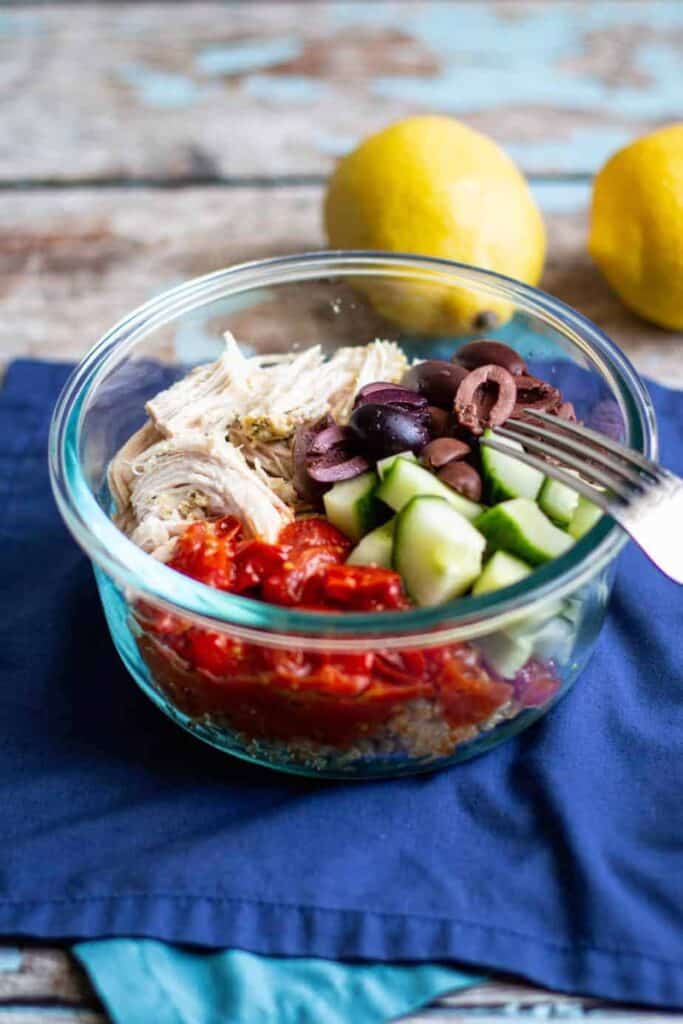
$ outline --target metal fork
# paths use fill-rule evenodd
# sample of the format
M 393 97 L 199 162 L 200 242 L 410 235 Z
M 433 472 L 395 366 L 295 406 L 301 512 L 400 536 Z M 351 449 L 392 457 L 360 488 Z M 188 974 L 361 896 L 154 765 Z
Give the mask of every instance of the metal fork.
M 640 454 L 621 445 L 593 430 L 536 410 L 528 410 L 527 415 L 537 418 L 539 423 L 510 418 L 503 426 L 496 427 L 491 438 L 482 439 L 481 443 L 537 469 L 579 492 L 612 517 L 631 537 L 660 570 L 679 584 L 683 584 L 683 480 Z M 497 438 L 513 440 L 523 445 L 524 450 L 513 448 Z

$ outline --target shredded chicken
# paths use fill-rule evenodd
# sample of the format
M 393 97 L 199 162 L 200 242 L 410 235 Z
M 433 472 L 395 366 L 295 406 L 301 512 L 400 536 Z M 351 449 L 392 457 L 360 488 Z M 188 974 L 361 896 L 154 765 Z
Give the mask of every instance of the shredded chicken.
M 231 514 L 237 516 L 243 523 L 248 533 L 261 536 L 270 541 L 275 540 L 281 528 L 294 517 L 292 512 L 247 464 L 239 449 L 222 438 L 191 431 L 158 442 L 134 458 L 130 465 L 134 477 L 128 501 L 136 523 L 130 538 L 145 550 L 158 555 L 159 549 L 166 555 L 170 540 L 176 537 L 194 520 Z
M 231 514 L 238 516 L 249 532 L 273 541 L 284 524 L 306 508 L 294 489 L 292 443 L 298 425 L 313 422 L 330 413 L 341 423 L 347 423 L 358 388 L 374 380 L 399 382 L 408 364 L 400 348 L 393 342 L 378 340 L 366 346 L 342 348 L 326 360 L 319 346 L 287 355 L 245 357 L 230 333 L 225 333 L 226 350 L 217 361 L 196 369 L 146 403 L 149 421 L 118 451 L 109 468 L 109 485 L 116 504 L 118 525 L 142 548 L 165 561 L 171 556 L 177 537 L 192 520 Z

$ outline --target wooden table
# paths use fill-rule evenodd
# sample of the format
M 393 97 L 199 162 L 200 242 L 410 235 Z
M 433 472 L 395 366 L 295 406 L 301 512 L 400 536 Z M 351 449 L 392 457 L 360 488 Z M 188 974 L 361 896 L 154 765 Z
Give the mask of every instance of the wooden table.
M 667 383 L 683 385 L 682 338 L 638 321 L 619 304 L 592 266 L 584 247 L 591 176 L 610 152 L 638 133 L 681 116 L 683 93 L 683 2 L 575 1 L 317 3 L 2 4 L 0 16 L 0 360 L 22 355 L 76 359 L 123 313 L 170 285 L 232 262 L 321 247 L 320 204 L 323 183 L 336 157 L 366 133 L 409 112 L 450 111 L 497 138 L 527 172 L 548 221 L 549 251 L 544 287 L 590 316 L 623 346 L 641 371 Z M 103 1024 L 104 1015 L 86 981 L 65 951 L 0 948 L 0 1024 Z M 645 1012 L 547 992 L 522 984 L 494 981 L 443 1001 L 419 1019 L 484 1023 L 586 1014 L 603 1021 L 672 1021 L 683 1016 Z

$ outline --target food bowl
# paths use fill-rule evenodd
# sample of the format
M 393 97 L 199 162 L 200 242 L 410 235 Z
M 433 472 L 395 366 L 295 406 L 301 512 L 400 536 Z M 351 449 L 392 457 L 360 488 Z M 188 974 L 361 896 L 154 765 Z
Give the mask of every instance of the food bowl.
M 538 374 L 559 387 L 584 421 L 621 438 L 648 457 L 656 456 L 656 425 L 645 386 L 621 351 L 590 321 L 549 295 L 490 272 L 442 260 L 386 253 L 322 252 L 243 264 L 182 284 L 132 313 L 105 335 L 76 368 L 59 399 L 51 428 L 50 461 L 54 494 L 66 524 L 92 561 L 112 639 L 131 676 L 158 707 L 195 736 L 232 755 L 279 770 L 313 776 L 355 779 L 388 777 L 441 768 L 491 749 L 543 717 L 575 682 L 590 655 L 604 619 L 617 557 L 627 538 L 608 516 L 603 518 L 565 554 L 543 565 L 522 581 L 489 594 L 406 611 L 332 614 L 277 606 L 216 590 L 178 573 L 138 548 L 115 526 L 106 469 L 117 450 L 145 420 L 144 402 L 192 368 L 219 356 L 223 331 L 230 330 L 249 354 L 287 352 L 319 343 L 328 354 L 340 346 L 363 345 L 378 337 L 397 340 L 411 358 L 444 358 L 478 335 L 476 329 L 517 349 Z M 435 309 L 452 288 L 471 293 L 481 310 L 492 297 L 507 304 L 512 318 L 497 327 L 484 314 L 466 335 L 417 335 L 402 331 L 401 310 L 426 302 Z M 213 671 L 187 661 L 169 639 L 183 629 L 223 652 Z M 385 315 L 395 297 L 396 322 L 383 320 L 371 303 L 380 294 Z M 370 663 L 383 672 L 367 677 Z M 358 686 L 359 664 L 367 674 Z

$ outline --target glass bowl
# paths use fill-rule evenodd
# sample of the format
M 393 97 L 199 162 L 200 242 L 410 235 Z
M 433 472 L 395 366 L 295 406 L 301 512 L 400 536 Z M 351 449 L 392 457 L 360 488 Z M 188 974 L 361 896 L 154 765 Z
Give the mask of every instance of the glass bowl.
M 410 357 L 447 357 L 478 332 L 518 348 L 535 372 L 557 385 L 584 421 L 621 437 L 644 455 L 656 457 L 656 426 L 645 386 L 619 348 L 583 316 L 547 294 L 487 271 L 447 261 L 409 255 L 356 252 L 319 252 L 240 265 L 185 283 L 146 304 L 120 322 L 89 352 L 70 377 L 55 411 L 49 445 L 54 494 L 68 527 L 92 561 L 112 639 L 132 677 L 156 705 L 195 736 L 231 754 L 272 768 L 314 776 L 356 779 L 394 776 L 439 768 L 486 751 L 540 719 L 574 683 L 590 655 L 604 619 L 617 557 L 626 536 L 605 516 L 563 556 L 544 565 L 521 583 L 484 596 L 463 598 L 446 605 L 398 612 L 329 614 L 280 607 L 220 592 L 179 574 L 136 547 L 111 521 L 112 499 L 107 486 L 107 464 L 125 440 L 145 422 L 144 402 L 197 364 L 217 358 L 227 328 L 249 353 L 286 352 L 319 343 L 327 353 L 342 345 L 363 345 L 379 337 L 397 339 Z M 226 655 L 210 672 L 180 655 L 172 637 L 188 629 Z M 442 326 L 463 292 L 485 313 L 450 336 L 429 332 L 430 322 Z M 485 307 L 491 300 L 511 318 L 496 328 Z

